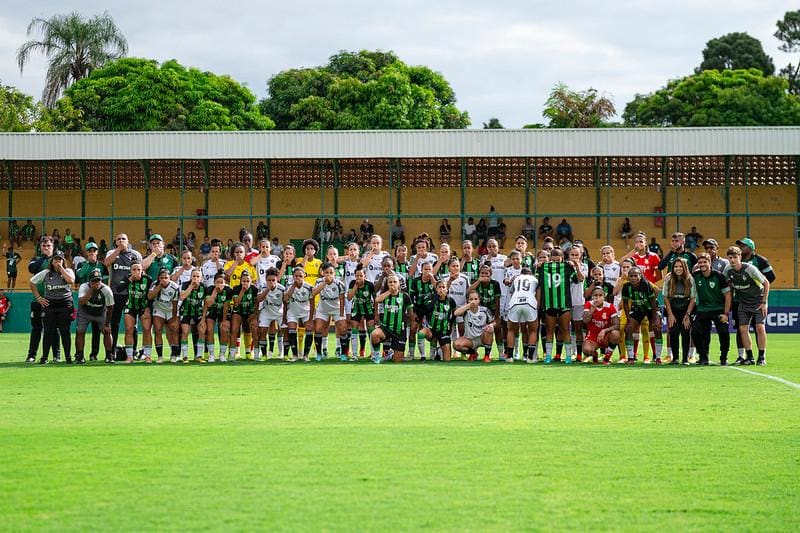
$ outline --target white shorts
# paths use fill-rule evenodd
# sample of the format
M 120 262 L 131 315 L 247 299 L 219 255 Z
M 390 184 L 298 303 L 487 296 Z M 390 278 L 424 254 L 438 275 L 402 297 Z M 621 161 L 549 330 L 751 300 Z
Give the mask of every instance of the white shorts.
M 161 318 L 166 321 L 170 321 L 173 317 L 172 309 L 167 310 L 154 306 L 152 310 L 152 316 Z
M 580 305 L 574 305 L 573 304 L 571 314 L 572 312 L 572 320 L 575 321 L 581 321 L 583 320 L 583 316 L 584 306 L 583 304 Z
M 299 316 L 291 312 L 287 312 L 286 316 L 286 320 L 287 324 L 294 322 L 301 326 L 305 324 L 308 320 L 308 314 L 303 312 L 303 316 Z
M 263 306 L 259 313 L 258 326 L 264 328 L 269 327 L 272 322 L 277 321 L 279 325 L 283 318 L 282 309 L 277 309 L 271 306 Z
M 511 322 L 518 324 L 537 321 L 538 313 L 535 307 L 528 304 L 517 304 L 508 309 L 507 314 L 507 319 Z
M 346 298 L 345 299 L 345 314 L 346 316 L 350 316 L 352 311 L 353 303 L 353 301 Z
M 333 311 L 329 309 L 322 308 L 322 306 L 315 311 L 314 320 L 321 320 L 329 322 L 332 320 L 336 322 L 343 320 L 345 317 L 340 314 L 339 309 Z
M 483 345 L 483 343 L 480 336 L 476 337 L 467 337 L 468 340 L 470 340 L 473 349 L 477 349 Z

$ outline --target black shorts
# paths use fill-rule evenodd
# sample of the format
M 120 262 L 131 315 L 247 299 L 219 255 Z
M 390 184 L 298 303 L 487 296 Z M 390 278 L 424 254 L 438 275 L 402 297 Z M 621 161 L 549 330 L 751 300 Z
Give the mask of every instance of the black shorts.
M 241 322 L 242 332 L 250 333 L 249 320 L 251 316 L 256 316 L 256 312 L 244 314 L 237 312 L 233 312 L 230 316 L 236 315 L 241 318 Z
M 123 312 L 124 314 L 129 315 L 135 318 L 140 318 L 145 312 L 149 310 L 149 308 L 137 309 L 130 309 L 126 307 Z
M 421 323 L 424 320 L 429 320 L 432 309 L 430 307 L 417 305 L 415 304 L 413 307 L 413 311 L 416 316 Z
M 375 320 L 374 314 L 358 314 L 356 315 L 351 315 L 351 319 L 360 323 L 362 320 L 366 320 L 367 322 L 374 321 L 374 318 Z
M 657 310 L 653 309 L 648 310 L 636 309 L 631 309 L 629 316 L 629 318 L 641 324 L 641 323 L 646 317 L 651 324 L 654 322 Z
M 436 332 L 432 332 L 433 338 L 437 342 L 440 347 L 443 347 L 451 344 L 451 340 L 450 333 L 443 334 L 439 334 Z
M 199 324 L 201 322 L 202 318 L 201 316 L 182 316 L 180 320 L 181 325 L 186 325 L 195 326 Z
M 379 325 L 378 327 L 384 334 L 386 341 L 389 341 L 392 350 L 398 351 L 405 352 L 406 344 L 405 331 L 401 334 L 396 334 L 387 328 Z
M 7 277 L 10 279 L 16 279 L 18 275 L 18 273 L 16 272 L 7 272 Z
M 224 311 L 224 317 L 220 317 L 219 313 L 212 309 L 207 312 L 206 319 L 211 320 L 215 322 L 223 322 L 230 319 L 227 315 L 227 311 Z
M 549 308 L 544 311 L 545 316 L 555 317 L 557 318 L 567 313 L 571 312 L 571 308 L 563 309 L 553 308 Z

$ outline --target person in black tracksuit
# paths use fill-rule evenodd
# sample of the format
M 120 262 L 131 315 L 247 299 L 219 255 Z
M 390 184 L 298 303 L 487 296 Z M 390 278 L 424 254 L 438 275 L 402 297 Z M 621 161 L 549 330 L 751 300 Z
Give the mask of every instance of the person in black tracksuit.
M 36 299 L 32 299 L 30 306 L 30 319 L 31 329 L 29 341 L 29 347 L 26 359 L 26 362 L 31 363 L 35 362 L 40 343 L 42 338 L 43 326 L 44 308 Z M 41 255 L 35 257 L 28 263 L 28 269 L 31 274 L 35 275 L 49 267 L 50 257 L 52 256 L 54 248 L 52 239 L 48 236 L 43 236 L 40 242 Z M 59 359 L 57 346 L 54 352 L 54 361 Z M 44 288 L 39 287 L 41 291 Z
M 72 284 L 74 283 L 74 272 L 64 265 L 65 261 L 63 252 L 57 251 L 51 256 L 48 269 L 40 272 L 30 279 L 29 284 L 35 300 L 44 308 L 44 332 L 43 355 L 38 363 L 43 364 L 47 362 L 51 348 L 55 354 L 60 339 L 63 347 L 66 363 L 72 363 L 71 354 L 71 346 L 70 325 L 72 320 L 73 308 Z M 39 284 L 44 284 L 44 295 L 39 291 Z

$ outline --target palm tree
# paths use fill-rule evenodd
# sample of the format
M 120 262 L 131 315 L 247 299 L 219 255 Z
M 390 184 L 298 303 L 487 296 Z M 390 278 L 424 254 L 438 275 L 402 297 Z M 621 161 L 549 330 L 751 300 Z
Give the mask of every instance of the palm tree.
M 610 98 L 599 94 L 597 90 L 591 87 L 584 91 L 573 91 L 565 83 L 558 83 L 553 89 L 547 101 L 543 115 L 550 119 L 549 128 L 594 128 L 608 126 L 608 120 L 616 114 L 613 102 Z
M 29 38 L 34 31 L 41 33 L 41 40 L 28 40 L 18 49 L 17 60 L 21 73 L 32 52 L 42 52 L 48 57 L 49 61 L 42 101 L 47 107 L 52 107 L 62 92 L 74 82 L 86 77 L 94 70 L 108 61 L 125 55 L 128 49 L 127 41 L 115 24 L 111 16 L 106 12 L 86 20 L 77 11 L 66 15 L 55 15 L 48 19 L 34 18 L 28 26 L 27 33 Z

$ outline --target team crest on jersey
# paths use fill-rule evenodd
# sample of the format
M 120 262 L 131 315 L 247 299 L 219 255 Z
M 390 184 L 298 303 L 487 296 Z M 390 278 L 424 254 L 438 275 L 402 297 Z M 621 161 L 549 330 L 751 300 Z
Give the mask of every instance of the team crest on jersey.
M 708 283 L 710 284 L 709 285 L 712 289 L 715 288 L 716 284 L 716 282 L 712 281 Z

